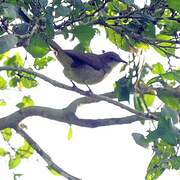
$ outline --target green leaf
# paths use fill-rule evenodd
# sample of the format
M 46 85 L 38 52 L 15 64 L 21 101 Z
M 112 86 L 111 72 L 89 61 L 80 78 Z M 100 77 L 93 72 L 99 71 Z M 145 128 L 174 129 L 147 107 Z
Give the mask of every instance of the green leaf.
M 179 121 L 179 115 L 177 111 L 175 111 L 172 109 L 168 107 L 164 106 L 163 109 L 166 114 L 166 117 L 168 113 L 170 119 L 172 119 L 173 124 L 177 124 Z
M 2 135 L 5 141 L 10 141 L 10 140 L 12 136 L 12 132 L 11 128 L 5 128 L 7 129 L 3 129 L 1 132 Z
M 165 72 L 165 71 L 162 64 L 158 63 L 152 65 L 152 70 L 151 70 L 153 74 L 161 74 Z
M 118 47 L 122 49 L 122 50 L 129 51 L 131 46 L 130 47 L 130 42 L 129 42 L 123 37 L 119 34 L 114 31 L 114 30 L 108 28 L 104 29 L 106 30 L 106 34 L 108 39 L 114 44 Z
M 53 8 L 51 7 L 47 7 L 45 11 L 47 13 L 45 14 L 46 20 L 46 33 L 49 39 L 52 39 L 54 36 L 54 26 L 53 22 L 54 18 L 53 13 Z
M 136 110 L 144 112 L 146 109 L 145 104 L 144 106 L 144 102 L 142 98 L 139 94 L 135 93 L 134 96 L 134 106 Z
M 39 4 L 40 2 L 41 7 L 43 7 L 47 6 L 48 2 L 48 0 L 38 0 Z
M 172 8 L 180 13 L 180 1 L 179 0 L 175 1 L 177 0 L 168 0 L 168 4 L 170 8 Z
M 132 85 L 131 79 L 126 78 L 128 77 L 124 77 L 115 82 L 115 92 L 118 99 L 118 101 L 129 101 L 130 93 L 133 88 Z
M 95 29 L 90 26 L 84 25 L 78 25 L 80 26 L 76 26 L 72 31 L 73 35 L 76 37 L 77 37 L 81 44 L 83 44 L 85 46 L 89 46 L 91 39 L 94 37 L 95 33 Z
M 146 28 L 145 26 L 143 33 L 142 31 L 142 35 L 146 36 L 147 37 L 154 38 L 155 36 L 155 32 L 156 34 L 155 29 L 155 25 L 152 23 L 150 23 L 146 25 Z
M 24 175 L 22 174 L 17 174 L 13 173 L 13 176 L 14 180 L 19 180 L 20 177 Z M 17 177 L 18 177 L 18 178 L 17 179 Z
M 28 158 L 33 154 L 34 150 L 27 141 L 24 141 L 24 145 L 19 148 L 18 148 L 17 152 L 20 157 L 23 158 Z
M 147 142 L 145 138 L 142 134 L 136 133 L 132 133 L 133 139 L 135 140 L 136 144 L 137 144 L 145 148 L 148 148 L 149 144 Z
M 18 8 L 15 6 L 9 3 L 1 3 L 0 5 L 0 9 L 2 6 L 3 10 L 3 13 L 2 13 L 4 17 L 10 18 L 14 18 L 13 19 L 18 17 Z
M 167 106 L 173 110 L 177 111 L 180 110 L 180 99 L 172 94 L 172 93 L 166 90 L 161 89 L 157 91 L 157 94 L 158 96 L 165 104 Z
M 70 139 L 71 141 L 73 133 L 72 128 L 70 125 L 68 132 L 68 133 L 67 137 L 69 141 Z
M 10 79 L 9 84 L 10 87 L 17 87 L 18 83 L 20 80 L 20 78 L 16 77 L 12 77 L 14 78 Z
M 44 69 L 46 66 L 47 68 L 48 63 L 53 60 L 54 60 L 54 58 L 49 56 L 45 57 L 39 58 L 36 58 L 34 62 L 34 66 L 37 70 Z
M 68 16 L 70 14 L 71 10 L 69 7 L 63 6 L 59 4 L 58 5 L 55 9 L 55 16 L 56 18 L 60 16 Z
M 40 58 L 46 55 L 49 51 L 49 47 L 43 35 L 41 34 L 36 34 L 31 37 L 28 47 L 27 48 L 27 49 L 31 54 L 34 58 Z
M 57 176 L 61 176 L 61 174 L 51 167 L 49 166 L 47 166 L 48 170 L 54 175 Z
M 7 83 L 5 79 L 1 76 L 0 77 L 0 90 L 3 90 L 7 88 Z
M 160 136 L 157 130 L 157 129 L 153 131 L 152 131 L 148 134 L 146 138 L 147 138 L 147 142 L 151 142 L 157 140 Z
M 16 54 L 8 59 L 4 62 L 4 65 L 9 66 L 19 67 L 23 67 L 23 60 L 20 55 L 21 54 L 17 53 Z M 8 73 L 8 76 L 12 75 L 10 74 L 12 73 Z M 13 71 L 9 71 L 7 72 L 11 72 Z
M 152 106 L 153 103 L 155 99 L 155 95 L 148 94 L 144 94 L 143 96 L 146 106 L 149 106 L 147 107 Z
M 180 156 L 176 156 L 178 157 L 175 157 L 170 161 L 173 169 L 178 170 L 180 169 Z
M 122 0 L 122 2 L 124 2 L 130 5 L 134 4 L 134 0 Z
M 38 84 L 38 82 L 34 79 L 30 77 L 22 77 L 20 82 L 21 82 L 24 87 L 29 89 L 37 86 Z
M 34 106 L 34 101 L 29 97 L 31 96 L 24 96 L 22 100 L 22 102 L 18 103 L 16 106 L 21 109 L 27 107 Z
M 0 50 L 0 54 L 3 53 L 4 53 L 9 50 L 13 48 L 14 48 L 18 41 L 17 37 L 12 34 L 8 34 L 8 35 L 1 36 L 0 39 L 0 48 L 1 46 Z
M 17 167 L 21 162 L 21 157 L 20 156 L 16 154 L 15 158 L 11 158 L 9 161 L 9 169 L 13 169 Z
M 3 148 L 0 148 L 0 156 L 4 156 L 9 153 Z
M 77 10 L 81 10 L 80 11 L 84 9 L 84 8 L 83 4 L 81 0 L 75 0 L 73 1 L 73 5 Z M 98 0 L 97 0 L 95 1 L 100 1 Z
M 13 29 L 12 29 L 15 34 L 20 35 L 24 35 L 28 33 L 29 31 L 30 26 L 29 28 L 30 25 L 27 23 L 23 23 L 21 24 L 15 24 L 17 25 L 13 26 Z
M 0 99 L 0 106 L 5 106 L 6 104 L 6 102 L 4 100 Z
M 160 159 L 161 161 L 160 157 L 155 154 L 151 160 L 148 166 L 146 177 L 145 179 L 148 180 L 155 180 L 164 172 L 165 168 L 159 165 L 160 163 Z
M 180 83 L 180 70 L 175 71 L 173 72 L 174 78 L 176 81 Z
M 172 124 L 171 119 L 167 118 L 165 112 L 164 114 L 162 111 L 161 116 L 158 122 L 158 126 L 157 130 L 159 135 L 161 139 L 165 141 L 167 143 L 174 146 L 175 145 L 177 145 L 177 133 L 174 129 Z

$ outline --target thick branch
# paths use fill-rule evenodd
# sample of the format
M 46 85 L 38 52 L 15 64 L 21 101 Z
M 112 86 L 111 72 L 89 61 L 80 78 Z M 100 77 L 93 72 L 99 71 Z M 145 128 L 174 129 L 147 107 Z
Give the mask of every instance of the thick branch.
M 36 142 L 22 129 L 18 126 L 15 128 L 16 132 L 17 132 L 23 137 L 25 138 L 23 139 L 27 139 L 26 140 L 36 151 L 46 162 L 48 165 L 48 167 L 50 167 L 56 171 L 69 180 L 80 180 L 80 179 L 73 176 L 68 173 L 61 168 L 56 164 L 54 163 L 50 157 Z
M 91 98 L 96 99 L 100 101 L 105 101 L 119 107 L 128 111 L 134 114 L 135 114 L 140 117 L 144 118 L 153 119 L 157 120 L 158 118 L 158 117 L 154 115 L 150 115 L 136 110 L 131 108 L 128 106 L 114 100 L 105 96 L 93 94 L 93 93 L 88 91 L 84 91 L 78 88 L 73 86 L 74 87 L 68 86 L 52 79 L 42 74 L 35 72 L 34 71 L 23 68 L 12 67 L 8 66 L 2 66 L 4 67 L 0 67 L 0 71 L 7 70 L 17 71 L 24 72 L 35 75 L 36 76 L 51 84 L 56 87 L 62 88 L 71 91 L 76 92 L 80 94 Z
M 1 118 L 0 119 L 0 130 L 10 127 L 10 128 L 14 128 L 24 119 L 28 117 L 34 116 L 38 116 L 42 117 L 47 118 L 50 120 L 54 120 L 60 122 L 71 124 L 83 127 L 94 128 L 104 126 L 123 124 L 127 124 L 135 122 L 142 120 L 148 120 L 148 117 L 147 119 L 139 117 L 135 115 L 125 117 L 117 118 L 97 119 L 85 119 L 79 118 L 72 112 L 68 111 L 68 109 L 64 109 L 62 110 L 44 107 L 38 106 L 32 106 L 34 107 L 30 107 L 19 110 L 5 117 Z

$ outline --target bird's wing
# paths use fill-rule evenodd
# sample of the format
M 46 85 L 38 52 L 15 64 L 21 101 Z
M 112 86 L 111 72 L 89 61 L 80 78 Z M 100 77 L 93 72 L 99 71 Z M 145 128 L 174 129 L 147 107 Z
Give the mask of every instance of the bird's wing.
M 64 50 L 65 53 L 72 58 L 74 62 L 73 65 L 75 67 L 81 66 L 82 65 L 87 64 L 95 69 L 99 70 L 100 69 L 104 67 L 104 64 L 101 59 L 99 55 L 94 54 L 90 53 L 85 53 L 72 50 Z

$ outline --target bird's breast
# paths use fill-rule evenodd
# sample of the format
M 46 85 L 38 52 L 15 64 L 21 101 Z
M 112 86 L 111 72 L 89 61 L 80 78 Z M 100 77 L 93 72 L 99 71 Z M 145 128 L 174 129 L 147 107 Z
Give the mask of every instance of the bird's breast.
M 103 69 L 99 70 L 97 70 L 88 65 L 83 65 L 76 68 L 77 67 L 73 68 L 73 67 L 68 68 L 64 68 L 64 70 L 63 71 L 66 77 L 78 83 L 83 84 L 87 84 L 92 85 L 90 84 L 95 84 L 103 80 L 105 76 L 106 73 L 105 72 Z

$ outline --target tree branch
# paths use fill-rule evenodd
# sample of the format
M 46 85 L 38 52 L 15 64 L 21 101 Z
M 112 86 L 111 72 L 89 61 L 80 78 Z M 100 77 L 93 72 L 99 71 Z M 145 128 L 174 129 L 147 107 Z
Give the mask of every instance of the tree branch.
M 2 66 L 1 68 L 0 66 L 0 71 L 7 70 L 17 71 L 24 72 L 34 75 L 56 87 L 62 88 L 67 90 L 75 92 L 88 97 L 99 100 L 100 101 L 105 101 L 109 103 L 119 107 L 128 111 L 134 114 L 135 114 L 140 117 L 145 118 L 156 120 L 159 118 L 156 115 L 144 113 L 131 108 L 128 106 L 116 101 L 111 99 L 111 98 L 101 95 L 92 94 L 94 93 L 88 91 L 84 91 L 78 88 L 73 86 L 74 87 L 68 86 L 50 78 L 44 75 L 34 71 L 23 68 L 14 67 L 6 66 Z
M 71 175 L 58 166 L 57 164 L 53 162 L 51 158 L 37 143 L 22 129 L 18 126 L 15 127 L 17 128 L 14 128 L 16 131 L 18 133 L 32 146 L 41 157 L 45 160 L 48 165 L 48 167 L 50 167 L 56 171 L 69 180 L 82 180 Z
M 38 116 L 46 118 L 50 120 L 54 120 L 60 122 L 71 124 L 83 127 L 94 128 L 104 126 L 128 124 L 142 120 L 152 120 L 149 118 L 144 118 L 134 115 L 129 116 L 125 117 L 116 118 L 96 119 L 87 119 L 79 118 L 69 109 L 57 109 L 45 107 L 38 106 L 34 106 L 32 107 L 28 107 L 17 111 L 5 117 L 1 118 L 0 119 L 0 130 L 4 129 L 5 128 L 14 128 L 24 119 L 28 117 L 34 116 Z

